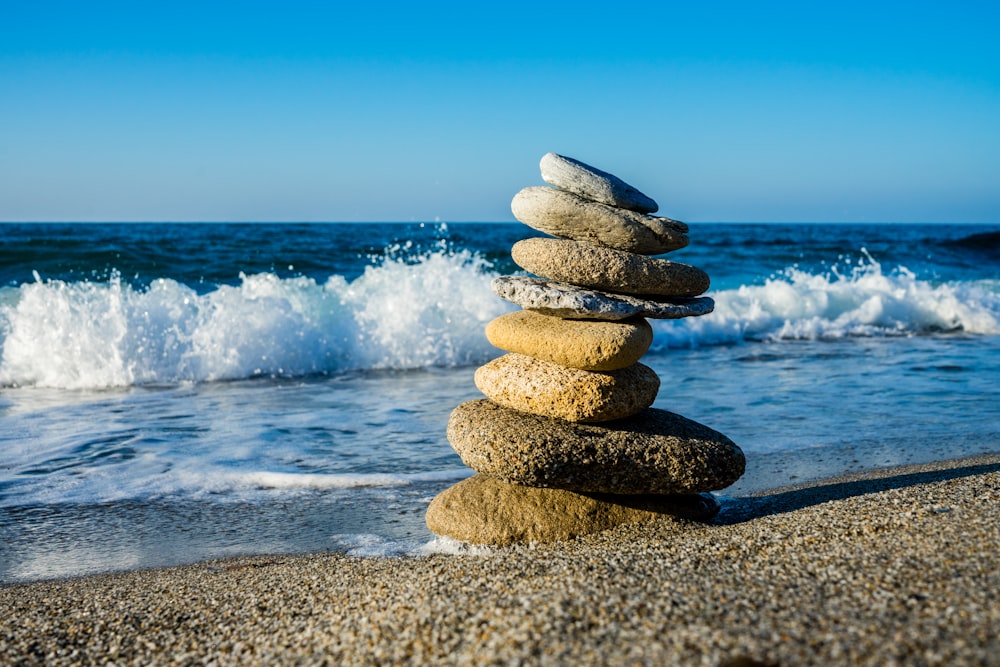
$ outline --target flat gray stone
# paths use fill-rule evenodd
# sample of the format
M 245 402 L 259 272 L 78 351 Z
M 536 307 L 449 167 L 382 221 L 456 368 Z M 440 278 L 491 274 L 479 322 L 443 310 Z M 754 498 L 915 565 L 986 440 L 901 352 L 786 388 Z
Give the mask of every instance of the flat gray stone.
M 428 528 L 436 534 L 469 543 L 502 546 L 518 543 L 544 543 L 564 540 L 609 529 L 615 526 L 661 520 L 682 519 L 706 522 L 719 512 L 719 503 L 709 494 L 648 495 L 581 494 L 559 489 L 534 488 L 513 484 L 483 475 L 475 475 L 441 492 L 430 503 L 425 518 Z
M 607 320 L 621 320 L 637 316 L 655 319 L 674 319 L 709 314 L 714 308 L 714 301 L 708 297 L 666 297 L 654 300 L 623 294 L 613 294 L 576 286 L 560 282 L 522 276 L 499 276 L 492 281 L 491 288 L 500 297 L 524 308 L 555 317 Z
M 687 236 L 688 228 L 684 223 L 664 217 L 652 216 L 595 202 L 565 191 L 543 186 L 522 188 L 512 199 L 511 210 L 517 219 L 532 228 L 557 237 L 589 242 L 604 246 L 645 255 L 656 255 L 685 247 L 689 241 Z
M 517 484 L 590 493 L 643 494 L 687 494 L 722 489 L 734 483 L 745 471 L 745 458 L 740 448 L 724 435 L 692 420 L 660 409 L 650 408 L 628 418 L 600 424 L 583 424 L 517 411 L 482 398 L 464 403 L 453 410 L 447 428 L 449 442 L 465 463 L 475 471 Z
M 512 257 L 517 264 L 529 272 L 542 277 L 579 286 L 618 293 L 657 296 L 696 296 L 703 293 L 709 288 L 710 280 L 706 272 L 689 265 L 567 239 L 543 238 L 529 238 L 516 243 L 511 250 Z
M 611 174 L 595 168 L 580 161 L 550 152 L 542 157 L 540 163 L 541 175 L 544 181 L 558 188 L 597 202 L 642 213 L 655 213 L 658 209 L 658 205 L 654 200 L 621 179 Z

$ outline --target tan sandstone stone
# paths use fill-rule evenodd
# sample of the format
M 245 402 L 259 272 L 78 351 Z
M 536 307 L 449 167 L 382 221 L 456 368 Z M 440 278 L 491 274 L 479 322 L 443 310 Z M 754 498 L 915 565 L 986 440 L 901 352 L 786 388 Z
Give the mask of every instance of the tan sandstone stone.
M 484 475 L 475 475 L 443 491 L 433 499 L 426 513 L 426 524 L 436 534 L 471 543 L 504 546 L 516 543 L 542 543 L 563 540 L 612 528 L 619 525 L 645 522 L 665 518 L 679 518 L 700 521 L 710 520 L 719 510 L 719 503 L 711 495 L 638 495 L 582 494 L 559 489 L 532 488 L 506 482 Z
M 528 238 L 515 243 L 511 251 L 512 258 L 519 266 L 536 275 L 554 280 L 595 289 L 628 294 L 659 296 L 698 296 L 709 288 L 709 276 L 702 270 L 689 265 L 572 240 L 551 238 Z
M 502 315 L 488 323 L 485 330 L 487 338 L 492 345 L 504 350 L 550 361 L 567 367 L 593 371 L 607 371 L 621 369 L 636 363 L 647 351 L 653 339 L 652 329 L 646 319 L 636 318 L 624 321 L 574 320 L 554 317 L 528 310 L 521 310 Z
M 598 424 L 583 424 L 517 411 L 483 399 L 465 402 L 453 410 L 447 428 L 448 440 L 466 465 L 481 473 L 519 484 L 584 492 L 631 494 L 665 494 L 696 493 L 726 488 L 744 473 L 745 458 L 740 448 L 724 435 L 697 422 L 657 408 L 649 408 L 629 418 Z
M 589 242 L 625 251 L 648 255 L 660 254 L 688 246 L 687 227 L 684 223 L 664 217 L 653 216 L 614 207 L 588 200 L 572 193 L 544 186 L 533 186 L 522 189 L 512 200 L 511 209 L 517 219 L 532 228 L 554 236 Z
M 555 363 L 515 353 L 509 353 L 482 366 L 475 372 L 475 384 L 485 395 L 498 404 L 517 410 L 575 422 L 601 422 L 623 418 L 638 413 L 653 403 L 660 385 L 659 378 L 651 368 L 639 363 L 614 371 L 588 371 L 566 367 Z

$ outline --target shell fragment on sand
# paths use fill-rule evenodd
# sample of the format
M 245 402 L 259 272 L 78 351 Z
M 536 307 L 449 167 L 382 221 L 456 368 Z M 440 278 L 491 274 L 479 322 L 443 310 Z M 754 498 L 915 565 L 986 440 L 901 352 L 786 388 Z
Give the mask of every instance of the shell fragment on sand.
M 632 417 L 600 424 L 583 424 L 521 412 L 481 399 L 463 403 L 453 410 L 447 428 L 448 439 L 465 464 L 478 472 L 518 484 L 583 492 L 630 494 L 686 494 L 722 489 L 736 481 L 744 473 L 745 459 L 741 449 L 724 435 L 692 420 L 660 409 L 648 408 Z
M 653 216 L 614 207 L 589 200 L 572 193 L 544 186 L 531 186 L 523 189 L 514 196 L 511 205 L 512 212 L 519 221 L 537 230 L 553 236 L 588 242 L 639 254 L 656 255 L 685 247 L 688 243 L 688 227 L 684 223 L 663 217 Z
M 528 542 L 554 542 L 609 529 L 619 525 L 671 518 L 707 521 L 719 511 L 719 503 L 711 495 L 644 495 L 580 494 L 565 490 L 525 487 L 482 475 L 475 475 L 445 490 L 433 499 L 426 513 L 426 523 L 432 532 L 466 542 L 499 546 Z
M 652 329 L 646 320 L 639 318 L 623 321 L 573 320 L 545 315 L 533 310 L 520 310 L 497 317 L 486 325 L 486 336 L 491 344 L 505 351 L 519 353 L 572 368 L 595 371 L 609 371 L 627 367 L 635 363 L 646 353 L 653 339 Z
M 708 297 L 673 297 L 658 299 L 645 299 L 629 295 L 608 293 L 576 286 L 560 282 L 522 276 L 500 276 L 492 280 L 491 289 L 500 297 L 522 307 L 555 317 L 607 320 L 622 320 L 637 316 L 658 319 L 676 319 L 686 317 L 704 315 L 713 311 L 714 301 Z
M 696 296 L 705 292 L 709 286 L 709 276 L 702 270 L 689 265 L 572 240 L 551 238 L 528 238 L 515 243 L 511 251 L 513 261 L 529 272 L 548 279 L 598 290 L 635 295 L 664 296 Z
M 619 178 L 577 160 L 550 152 L 542 157 L 540 163 L 541 177 L 548 183 L 558 188 L 597 202 L 642 213 L 653 213 L 659 209 L 655 201 Z
M 475 374 L 475 385 L 489 398 L 499 404 L 513 409 L 575 422 L 604 422 L 631 416 L 650 406 L 656 397 L 660 384 L 657 374 L 647 366 L 637 363 L 623 369 L 602 372 L 581 370 L 515 353 L 508 353 L 479 368 Z

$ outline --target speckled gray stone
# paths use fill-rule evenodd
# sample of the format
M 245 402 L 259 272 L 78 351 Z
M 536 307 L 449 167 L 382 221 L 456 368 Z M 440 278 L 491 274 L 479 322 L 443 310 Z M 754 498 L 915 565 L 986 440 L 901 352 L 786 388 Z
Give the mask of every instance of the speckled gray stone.
M 462 403 L 452 412 L 447 429 L 448 439 L 465 464 L 478 472 L 518 484 L 583 492 L 630 494 L 684 494 L 722 489 L 736 481 L 745 470 L 745 458 L 740 448 L 724 435 L 694 421 L 660 409 L 649 408 L 632 417 L 602 424 L 581 424 L 517 411 L 484 399 Z
M 621 320 L 637 316 L 658 319 L 676 319 L 685 317 L 706 315 L 714 310 L 714 301 L 708 297 L 666 297 L 654 300 L 630 295 L 605 293 L 560 282 L 522 276 L 499 276 L 492 281 L 491 288 L 500 297 L 524 308 L 557 317 L 606 320 Z
M 489 398 L 495 402 L 513 409 L 575 422 L 604 422 L 631 416 L 650 406 L 655 399 L 661 382 L 652 368 L 639 363 L 614 371 L 588 371 L 566 367 L 559 364 L 512 352 L 493 360 L 477 370 L 474 378 L 476 386 Z
M 658 211 L 658 205 L 654 200 L 614 175 L 595 168 L 578 160 L 549 152 L 540 159 L 540 169 L 543 180 L 558 188 L 597 202 L 642 213 L 652 213 Z
M 512 258 L 519 266 L 538 276 L 579 286 L 616 293 L 656 296 L 696 296 L 703 293 L 709 288 L 710 280 L 708 274 L 693 266 L 573 240 L 550 238 L 528 238 L 515 243 L 511 251 Z
M 653 339 L 652 329 L 646 319 L 636 318 L 624 321 L 572 320 L 546 315 L 530 310 L 519 310 L 499 316 L 486 325 L 485 333 L 490 343 L 501 349 L 526 355 L 583 370 L 608 371 L 627 367 L 638 361 L 648 349 Z
M 426 513 L 426 524 L 435 534 L 470 543 L 504 546 L 516 543 L 542 543 L 564 540 L 609 529 L 620 525 L 646 522 L 665 517 L 673 517 L 699 521 L 711 519 L 719 510 L 719 503 L 709 494 L 667 495 L 638 495 L 584 494 L 558 489 L 536 488 L 513 484 L 483 475 L 476 475 L 446 489 L 433 499 Z
M 512 212 L 517 219 L 532 228 L 554 236 L 589 242 L 630 252 L 649 255 L 661 254 L 688 246 L 688 227 L 684 223 L 667 218 L 643 214 L 591 201 L 569 192 L 543 186 L 531 186 L 523 189 L 514 196 L 511 205 Z

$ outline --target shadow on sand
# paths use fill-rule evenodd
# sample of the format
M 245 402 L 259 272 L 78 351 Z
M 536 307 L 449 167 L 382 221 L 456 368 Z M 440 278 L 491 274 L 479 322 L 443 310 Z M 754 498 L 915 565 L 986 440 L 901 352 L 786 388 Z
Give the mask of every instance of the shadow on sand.
M 1000 471 L 1000 462 L 985 463 L 906 473 L 892 474 L 888 476 L 841 480 L 778 491 L 765 495 L 735 498 L 725 505 L 723 510 L 710 522 L 717 525 L 732 525 L 771 515 L 790 512 L 834 500 L 839 500 L 861 495 L 972 476 Z

